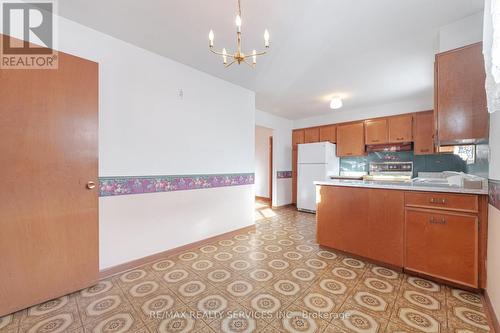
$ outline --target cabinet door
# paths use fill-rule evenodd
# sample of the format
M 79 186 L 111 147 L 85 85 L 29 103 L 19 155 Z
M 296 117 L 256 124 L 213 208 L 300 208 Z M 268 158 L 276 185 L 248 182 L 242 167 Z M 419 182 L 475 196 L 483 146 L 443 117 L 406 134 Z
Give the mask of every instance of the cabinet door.
M 320 186 L 320 198 L 317 211 L 317 240 L 320 245 L 329 247 L 382 262 L 400 267 L 403 265 L 403 235 L 404 213 L 404 192 L 388 190 L 326 186 Z
M 368 191 L 357 188 L 326 186 L 320 186 L 320 199 L 318 200 L 317 215 L 317 241 L 320 245 L 358 255 L 363 256 L 369 255 L 370 251 L 368 244 L 370 243 L 370 238 L 367 234 L 366 222 L 368 203 Z
M 342 125 L 337 126 L 337 156 L 345 157 L 348 156 L 361 156 L 365 154 L 364 124 L 362 121 L 357 123 Z
M 394 143 L 405 142 L 409 142 L 413 141 L 413 115 L 403 115 L 401 116 L 396 116 L 388 118 L 389 128 L 389 142 Z
M 304 142 L 304 130 L 302 129 L 300 130 L 293 130 L 292 135 L 292 143 L 293 147 L 295 147 L 299 144 L 305 143 Z
M 319 142 L 320 136 L 319 126 L 315 128 L 308 128 L 304 130 L 304 143 L 312 143 Z
M 478 43 L 463 48 L 436 55 L 436 85 L 438 136 L 440 144 L 448 144 L 471 141 L 488 138 L 489 128 L 489 118 L 486 103 L 486 95 L 484 87 L 485 78 L 484 59 L 482 53 L 482 43 Z
M 369 120 L 365 121 L 365 142 L 367 145 L 378 144 L 383 144 L 387 142 L 388 136 L 388 132 L 387 119 L 383 118 L 385 119 L 381 119 Z
M 320 142 L 327 142 L 336 143 L 336 126 L 334 125 L 330 125 L 326 126 L 320 127 Z
M 478 220 L 476 216 L 463 214 L 445 213 L 441 211 L 406 209 L 406 232 L 405 269 L 432 276 L 475 288 L 478 286 Z
M 420 112 L 415 114 L 414 121 L 414 155 L 425 155 L 434 153 L 434 111 L 428 111 L 426 112 Z

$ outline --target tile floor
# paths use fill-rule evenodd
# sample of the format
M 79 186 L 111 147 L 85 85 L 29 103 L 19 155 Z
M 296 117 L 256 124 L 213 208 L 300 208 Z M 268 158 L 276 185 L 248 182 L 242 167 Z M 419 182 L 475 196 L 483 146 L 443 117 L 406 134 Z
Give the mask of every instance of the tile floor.
M 480 296 L 402 274 L 319 248 L 315 241 L 314 216 L 287 208 L 274 210 L 260 203 L 256 210 L 256 230 L 202 246 L 102 281 L 90 288 L 33 307 L 0 319 L 0 332 L 73 332 L 269 332 L 485 332 L 490 330 L 484 312 Z

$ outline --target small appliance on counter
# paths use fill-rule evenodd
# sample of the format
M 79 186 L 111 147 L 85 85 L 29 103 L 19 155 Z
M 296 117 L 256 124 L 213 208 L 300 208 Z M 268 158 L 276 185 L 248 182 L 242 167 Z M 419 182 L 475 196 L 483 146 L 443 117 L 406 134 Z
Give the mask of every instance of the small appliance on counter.
M 413 172 L 413 162 L 371 162 L 369 166 L 369 174 L 363 177 L 364 180 L 371 181 L 386 181 L 395 182 L 399 181 L 404 182 L 409 182 L 412 180 Z
M 320 143 L 298 144 L 298 164 L 297 187 L 297 209 L 302 211 L 311 212 L 316 212 L 316 187 L 313 182 L 327 180 L 332 176 L 339 176 L 340 165 L 340 161 L 336 154 L 336 145 L 328 142 L 320 142 Z

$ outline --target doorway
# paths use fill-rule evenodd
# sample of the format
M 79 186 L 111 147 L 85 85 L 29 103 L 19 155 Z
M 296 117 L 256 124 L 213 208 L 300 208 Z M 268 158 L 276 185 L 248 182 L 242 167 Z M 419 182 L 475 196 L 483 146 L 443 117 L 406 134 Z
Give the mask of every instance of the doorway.
M 255 131 L 255 197 L 257 201 L 270 205 L 272 204 L 273 182 L 273 131 L 272 129 L 260 126 L 256 126 Z

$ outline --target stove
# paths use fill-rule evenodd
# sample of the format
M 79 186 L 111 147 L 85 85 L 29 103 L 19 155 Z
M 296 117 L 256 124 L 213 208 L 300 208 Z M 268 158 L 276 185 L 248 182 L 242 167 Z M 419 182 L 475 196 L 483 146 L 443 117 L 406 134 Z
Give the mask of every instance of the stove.
M 369 175 L 363 177 L 364 180 L 383 181 L 391 181 L 389 182 L 400 181 L 404 182 L 407 181 L 411 181 L 413 174 L 413 162 L 371 162 L 369 166 Z

